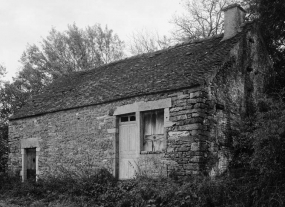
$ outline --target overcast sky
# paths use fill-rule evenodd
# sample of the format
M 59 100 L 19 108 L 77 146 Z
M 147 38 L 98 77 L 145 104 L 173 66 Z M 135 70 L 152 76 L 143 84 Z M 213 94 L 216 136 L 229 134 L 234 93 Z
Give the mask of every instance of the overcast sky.
M 174 14 L 183 11 L 182 5 L 182 0 L 0 0 L 0 64 L 3 64 L 8 69 L 8 79 L 14 76 L 20 65 L 18 61 L 22 54 L 28 44 L 38 44 L 41 40 L 47 36 L 53 26 L 59 31 L 63 31 L 67 29 L 67 25 L 75 22 L 79 28 L 84 28 L 89 25 L 93 25 L 98 22 L 103 26 L 108 25 L 108 29 L 113 29 L 123 41 L 127 42 L 132 32 L 144 29 L 153 31 L 155 30 L 162 35 L 167 34 L 173 26 L 170 21 Z

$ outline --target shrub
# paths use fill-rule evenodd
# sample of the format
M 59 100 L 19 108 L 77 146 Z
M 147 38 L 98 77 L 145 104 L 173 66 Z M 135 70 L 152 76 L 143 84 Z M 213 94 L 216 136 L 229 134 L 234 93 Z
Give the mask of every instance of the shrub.
M 253 145 L 254 153 L 252 154 L 250 162 L 251 168 L 258 172 L 256 175 L 258 180 L 255 192 L 254 193 L 254 201 L 257 206 L 283 206 L 285 203 L 285 155 L 285 105 L 283 101 L 268 99 L 264 99 L 260 104 L 260 109 L 256 116 L 256 128 L 253 132 Z
M 5 174 L 7 170 L 8 152 L 8 126 L 4 125 L 3 124 L 2 126 L 0 122 L 0 178 L 3 174 Z
M 264 99 L 259 101 L 257 112 L 252 116 L 242 120 L 238 125 L 236 133 L 233 134 L 234 139 L 233 154 L 233 159 L 231 163 L 231 171 L 240 181 L 245 183 L 245 190 L 250 191 L 252 206 L 283 206 L 285 202 L 285 180 L 284 176 L 285 172 L 285 104 L 280 100 Z
M 1 181 L 3 185 L 1 185 L 0 192 L 5 195 L 9 197 L 25 198 L 25 202 L 31 202 L 35 200 L 42 200 L 45 202 L 51 202 L 57 200 L 64 201 L 68 199 L 69 200 L 76 203 L 84 202 L 100 204 L 101 203 L 113 203 L 118 202 L 118 199 L 120 199 L 119 194 L 114 193 L 115 189 L 117 191 L 116 185 L 116 181 L 108 171 L 104 169 L 100 169 L 92 175 L 76 177 L 73 173 L 57 175 L 56 176 L 50 175 L 44 177 L 40 179 L 36 182 L 30 182 L 32 181 L 22 183 L 20 180 L 16 180 L 12 177 L 7 176 L 7 178 Z
M 243 177 L 238 179 L 230 177 L 223 177 L 212 179 L 208 177 L 198 176 L 188 177 L 177 180 L 162 177 L 154 178 L 140 176 L 134 179 L 123 181 L 116 181 L 105 169 L 97 172 L 94 176 L 84 178 L 56 177 L 51 177 L 47 180 L 43 179 L 35 183 L 10 182 L 11 186 L 6 189 L 5 195 L 11 198 L 15 198 L 13 203 L 31 206 L 44 206 L 51 202 L 57 206 L 104 206 L 109 207 L 116 206 L 120 207 L 139 206 L 163 206 L 167 207 L 178 206 L 238 206 L 282 206 L 284 198 L 284 186 L 276 186 L 272 189 L 266 188 L 271 191 L 262 192 L 262 186 L 256 185 L 259 183 L 253 181 L 248 177 Z M 280 191 L 281 187 L 283 187 L 283 191 Z M 267 197 L 262 194 L 266 193 Z
M 29 205 L 39 206 L 48 203 L 54 203 L 58 206 L 104 206 L 108 207 L 115 206 L 125 207 L 134 206 L 163 206 L 167 207 L 178 206 L 196 206 L 200 207 L 215 206 L 284 206 L 285 202 L 285 122 L 285 105 L 281 102 L 274 102 L 270 100 L 265 100 L 259 105 L 259 109 L 253 116 L 243 120 L 237 124 L 236 129 L 232 134 L 234 144 L 232 148 L 233 157 L 230 168 L 230 173 L 214 179 L 203 176 L 190 176 L 178 179 L 173 179 L 160 174 L 161 164 L 155 160 L 144 160 L 143 164 L 153 162 L 154 166 L 158 166 L 155 170 L 157 176 L 150 176 L 146 173 L 145 169 L 139 166 L 136 179 L 122 181 L 118 181 L 105 169 L 101 169 L 96 171 L 92 170 L 87 172 L 83 170 L 79 173 L 72 172 L 65 169 L 61 169 L 61 173 L 54 175 L 50 174 L 33 183 L 22 183 L 18 178 L 6 176 L 0 177 L 0 194 L 16 198 L 20 202 Z

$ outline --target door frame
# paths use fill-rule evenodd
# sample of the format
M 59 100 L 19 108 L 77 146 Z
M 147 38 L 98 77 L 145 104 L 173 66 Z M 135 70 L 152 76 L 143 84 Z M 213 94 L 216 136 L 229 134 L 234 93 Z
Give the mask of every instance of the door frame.
M 39 156 L 40 150 L 39 143 L 37 138 L 30 138 L 26 139 L 22 139 L 21 142 L 21 146 L 22 164 L 22 168 L 21 172 L 22 182 L 28 181 L 27 180 L 27 149 L 32 148 L 36 148 L 36 181 L 38 180 L 39 170 Z
M 113 144 L 114 148 L 115 161 L 113 163 L 113 173 L 114 177 L 118 179 L 119 177 L 119 122 L 119 117 L 130 113 L 135 113 L 136 115 L 136 120 L 138 128 L 137 133 L 138 131 L 138 138 L 140 139 L 138 143 L 138 157 L 140 156 L 140 152 L 143 148 L 143 141 L 142 136 L 143 138 L 142 121 L 141 112 L 150 110 L 163 109 L 164 109 L 164 127 L 170 127 L 174 125 L 174 123 L 170 121 L 169 116 L 170 112 L 169 111 L 170 107 L 172 107 L 172 103 L 171 98 L 167 98 L 163 99 L 160 99 L 152 101 L 141 101 L 119 106 L 111 113 L 114 117 L 114 128 L 108 129 L 108 133 L 113 134 L 114 134 Z
M 118 146 L 117 150 L 118 153 L 117 176 L 118 179 L 123 179 L 125 178 L 120 178 L 120 173 L 121 169 L 120 162 L 121 164 L 120 146 L 120 136 L 121 132 L 120 131 L 120 127 L 125 125 L 134 125 L 136 128 L 136 132 L 135 139 L 137 139 L 136 141 L 134 159 L 132 160 L 136 161 L 139 158 L 141 145 L 140 134 L 140 113 L 138 112 L 134 113 L 128 114 L 123 114 L 119 116 L 117 116 L 118 118 L 118 139 Z M 121 117 L 128 117 L 132 116 L 135 115 L 135 121 L 121 122 Z

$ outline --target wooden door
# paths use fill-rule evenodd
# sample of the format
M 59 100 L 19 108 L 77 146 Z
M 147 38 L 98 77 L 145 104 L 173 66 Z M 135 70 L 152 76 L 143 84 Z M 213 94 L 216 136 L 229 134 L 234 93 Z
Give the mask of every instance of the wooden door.
M 137 125 L 135 120 L 134 115 L 129 115 L 128 118 L 122 117 L 125 118 L 120 120 L 119 135 L 119 179 L 129 179 L 134 177 L 137 168 L 137 164 L 136 159 L 138 155 L 138 147 L 139 139 L 137 129 Z M 121 121 L 124 120 L 123 122 Z
M 36 148 L 28 148 L 30 149 L 26 149 L 27 165 L 27 179 L 30 180 L 36 180 Z

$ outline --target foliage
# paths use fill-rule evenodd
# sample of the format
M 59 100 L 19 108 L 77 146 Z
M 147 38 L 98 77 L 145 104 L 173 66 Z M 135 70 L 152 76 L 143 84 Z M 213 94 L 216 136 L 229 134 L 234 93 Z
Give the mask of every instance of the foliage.
M 262 28 L 262 35 L 267 46 L 270 55 L 273 61 L 273 66 L 275 74 L 271 80 L 270 79 L 271 84 L 269 90 L 270 93 L 278 92 L 284 88 L 285 78 L 285 26 L 284 21 L 285 23 L 285 18 L 284 14 L 285 6 L 284 1 L 280 0 L 271 1 L 267 0 L 260 0 L 259 3 L 258 13 L 261 15 L 259 20 L 260 24 L 260 28 Z
M 239 173 L 239 168 L 244 174 L 243 169 L 249 169 L 250 167 L 250 163 L 251 157 L 254 151 L 253 146 L 253 133 L 255 129 L 255 118 L 254 116 L 252 117 L 246 117 L 241 121 L 242 120 L 238 120 L 232 125 L 234 125 L 232 130 L 230 130 L 229 134 L 232 138 L 233 142 L 231 147 L 232 161 L 230 164 L 230 168 L 232 171 L 232 173 Z
M 18 179 L 14 177 L 5 176 L 0 177 L 0 194 L 6 195 L 6 197 L 19 198 L 22 203 L 24 198 L 25 202 L 28 206 L 33 202 L 40 200 L 45 203 L 56 201 L 56 200 L 61 201 L 69 200 L 75 203 L 79 203 L 83 202 L 90 205 L 92 203 L 97 205 L 94 206 L 101 206 L 107 203 L 110 206 L 114 206 L 116 201 L 117 203 L 120 198 L 120 193 L 117 189 L 115 180 L 112 176 L 107 170 L 102 169 L 89 176 L 79 176 L 75 177 L 70 174 L 59 175 L 55 176 L 49 175 L 45 177 L 40 179 L 36 182 L 31 182 L 31 181 L 23 183 Z
M 283 97 L 281 95 L 280 99 L 271 99 L 265 98 L 258 101 L 256 113 L 250 117 L 246 117 L 237 124 L 235 133 L 233 131 L 233 148 L 232 150 L 233 156 L 230 168 L 232 175 L 242 180 L 247 180 L 256 187 L 251 189 L 252 193 L 252 203 L 256 206 L 283 206 L 285 202 L 285 181 L 284 177 L 285 169 L 285 160 L 284 156 L 285 150 L 285 103 L 282 101 Z
M 284 158 L 285 150 L 285 104 L 280 101 L 272 100 L 266 100 L 265 103 L 268 109 L 266 111 L 258 112 L 256 122 L 256 129 L 253 133 L 254 142 L 253 143 L 254 152 L 251 161 L 252 168 L 257 169 L 262 177 L 270 177 L 279 181 L 281 180 L 285 183 L 284 175 L 285 171 L 285 156 Z
M 184 178 L 174 179 L 161 176 L 152 177 L 147 175 L 142 168 L 135 179 L 123 181 L 118 181 L 106 170 L 93 171 L 93 174 L 88 173 L 84 174 L 82 169 L 79 173 L 70 172 L 66 170 L 63 174 L 53 175 L 48 175 L 39 179 L 37 183 L 21 183 L 18 179 L 0 176 L 0 194 L 4 194 L 6 198 L 12 199 L 16 203 L 34 204 L 37 207 L 41 201 L 43 206 L 48 203 L 55 203 L 59 206 L 164 206 L 259 206 L 284 206 L 285 202 L 285 185 L 284 172 L 285 160 L 284 156 L 285 144 L 285 105 L 281 100 L 265 99 L 259 101 L 257 107 L 256 114 L 240 121 L 235 127 L 236 130 L 232 132 L 233 142 L 233 146 L 232 150 L 233 154 L 231 167 L 229 175 L 225 175 L 221 177 L 211 178 L 197 175 Z M 146 162 L 153 162 L 156 164 L 155 160 L 143 160 Z M 144 162 L 137 165 L 144 165 Z M 161 163 L 156 163 L 160 166 Z
M 260 29 L 260 33 L 262 36 L 268 52 L 270 56 L 273 63 L 273 72 L 270 77 L 269 85 L 266 92 L 272 95 L 280 93 L 280 90 L 283 90 L 285 81 L 285 23 L 284 25 L 285 18 L 284 13 L 285 5 L 283 0 L 273 0 L 275 1 L 267 0 L 243 0 L 248 6 L 249 4 L 248 10 L 250 14 L 250 19 L 255 19 L 258 23 Z
M 124 48 L 124 44 L 112 30 L 108 29 L 108 27 L 103 28 L 98 24 L 91 27 L 88 27 L 84 30 L 78 28 L 74 23 L 73 25 L 69 25 L 67 30 L 63 32 L 59 32 L 53 28 L 47 37 L 42 40 L 40 47 L 36 45 L 28 45 L 20 60 L 22 67 L 12 83 L 1 83 L 0 94 L 1 99 L 0 114 L 3 122 L 7 122 L 8 117 L 24 105 L 28 98 L 35 94 L 40 93 L 45 86 L 49 85 L 52 81 L 61 76 L 76 71 L 88 70 L 109 62 L 118 60 L 124 57 L 123 48 Z M 0 67 L 0 77 L 4 72 L 4 67 Z
M 285 159 L 284 155 L 285 147 L 285 103 L 276 99 L 262 99 L 258 104 L 258 108 L 255 114 L 236 123 L 235 130 L 230 133 L 233 138 L 232 159 L 230 170 L 230 175 L 214 179 L 198 176 L 175 180 L 164 177 L 151 178 L 141 171 L 136 179 L 124 181 L 117 181 L 105 169 L 93 174 L 83 175 L 76 175 L 67 172 L 59 176 L 50 175 L 42 178 L 36 183 L 21 183 L 20 178 L 10 177 L 5 174 L 0 174 L 0 193 L 21 203 L 29 204 L 38 202 L 47 203 L 58 203 L 64 206 L 68 204 L 76 206 L 149 206 L 153 205 L 160 206 L 285 206 Z M 55 78 L 66 73 L 92 67 L 96 63 L 101 64 L 109 59 L 106 55 L 99 59 L 98 53 L 93 53 L 92 57 L 86 57 L 87 52 L 81 49 L 85 43 L 82 35 L 85 32 L 72 25 L 69 33 L 60 33 L 53 30 L 48 38 L 44 40 L 42 50 L 36 46 L 29 46 L 21 61 L 25 67 L 19 74 L 14 83 L 5 85 L 5 90 L 1 89 L 1 118 L 7 120 L 7 116 L 23 104 L 28 96 L 35 91 L 40 92 L 43 86 L 48 84 Z M 280 0 L 273 1 L 265 0 L 245 0 L 250 4 L 251 18 L 257 19 L 262 29 L 262 34 L 274 64 L 275 78 L 270 87 L 271 92 L 279 91 L 284 85 L 284 73 L 284 18 L 282 14 L 285 4 Z M 220 32 L 219 27 L 203 26 L 205 30 L 191 29 L 189 34 L 183 34 L 178 38 L 195 38 Z M 217 10 L 218 1 L 207 1 L 212 8 Z M 198 11 L 195 17 L 202 17 Z M 215 16 L 220 14 L 213 9 Z M 67 64 L 69 57 L 71 64 Z M 91 60 L 87 65 L 86 60 Z M 216 26 L 221 24 L 215 22 Z M 207 5 L 203 8 L 208 9 Z M 194 22 L 190 22 L 194 26 Z
M 266 203 L 272 205 L 281 206 L 285 204 L 285 181 L 284 177 L 285 169 L 285 160 L 284 156 L 285 150 L 285 105 L 282 100 L 270 99 L 264 99 L 259 104 L 259 110 L 256 115 L 255 129 L 252 134 L 253 136 L 253 153 L 250 160 L 251 168 L 258 173 L 255 174 L 257 181 L 255 194 L 255 204 L 260 205 Z
M 112 30 L 109 30 L 107 26 L 104 29 L 98 24 L 88 27 L 84 30 L 79 28 L 74 24 L 68 26 L 68 31 L 60 32 L 53 28 L 48 35 L 42 42 L 40 47 L 33 45 L 29 45 L 23 54 L 20 61 L 23 67 L 17 79 L 24 79 L 23 83 L 25 88 L 38 88 L 37 85 L 45 85 L 49 83 L 51 78 L 53 79 L 65 74 L 75 71 L 89 70 L 109 62 L 119 60 L 124 56 L 123 52 L 124 44 Z
M 8 118 L 15 111 L 23 106 L 25 102 L 32 93 L 36 93 L 33 91 L 29 91 L 25 90 L 22 86 L 22 80 L 15 80 L 15 82 L 11 83 L 5 83 L 3 88 L 0 89 L 1 105 L 0 110 L 0 114 L 2 121 L 2 123 L 7 124 Z
M 285 172 L 285 160 L 284 156 L 285 150 L 285 105 L 282 101 L 282 96 L 280 100 L 264 98 L 258 102 L 258 109 L 255 114 L 240 121 L 236 127 L 237 131 L 233 132 L 233 155 L 232 167 L 233 169 L 242 168 L 249 168 L 252 170 L 258 175 L 259 179 L 264 178 L 271 178 L 279 181 L 283 180 L 285 184 L 285 179 L 281 177 Z
M 109 30 L 107 26 L 103 29 L 99 24 L 89 27 L 84 30 L 80 29 L 74 24 L 68 26 L 68 30 L 64 32 L 58 32 L 53 28 L 46 39 L 43 39 L 42 45 L 42 49 L 40 49 L 35 45 L 28 47 L 22 57 L 22 62 L 24 66 L 30 66 L 29 62 L 33 68 L 38 68 L 38 70 L 42 70 L 56 77 L 59 75 L 66 74 L 73 71 L 77 71 L 88 70 L 109 62 L 119 60 L 124 56 L 123 51 L 124 44 L 112 30 Z
M 4 78 L 7 72 L 6 71 L 6 67 L 4 67 L 4 66 L 0 64 L 0 87 L 1 89 L 2 85 L 4 82 L 3 78 Z
M 7 172 L 7 168 L 8 154 L 8 127 L 4 125 L 0 126 L 0 175 Z
M 261 206 L 283 206 L 285 192 L 284 185 L 269 189 L 264 190 L 264 185 L 259 185 L 259 182 L 254 178 L 247 176 L 240 178 L 235 178 L 226 176 L 214 179 L 208 177 L 198 176 L 192 176 L 175 180 L 164 177 L 159 177 L 155 178 L 140 176 L 135 179 L 120 181 L 115 180 L 106 170 L 101 170 L 91 176 L 72 177 L 67 174 L 60 176 L 49 176 L 39 180 L 38 182 L 22 183 L 14 178 L 7 177 L 1 180 L 0 194 L 4 195 L 2 199 L 8 198 L 18 205 L 19 203 L 31 206 L 41 203 L 44 206 L 49 203 L 56 203 L 60 206 L 123 206 L 127 207 L 132 206 L 164 206 L 168 207 L 177 206 Z
M 4 78 L 7 72 L 6 71 L 6 67 L 5 67 L 2 65 L 0 65 L 0 101 L 1 99 L 0 106 L 0 113 L 1 111 L 0 118 L 0 127 L 1 127 L 5 124 L 6 118 L 5 120 L 5 116 L 2 112 L 3 108 L 5 107 L 2 100 L 3 100 L 2 93 L 3 88 L 5 83 Z

